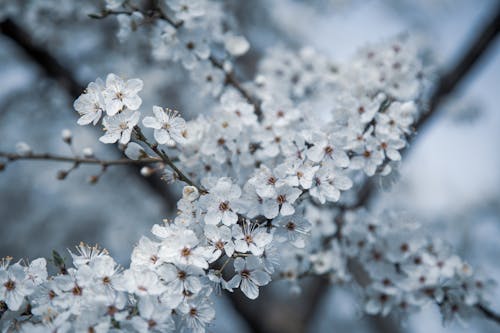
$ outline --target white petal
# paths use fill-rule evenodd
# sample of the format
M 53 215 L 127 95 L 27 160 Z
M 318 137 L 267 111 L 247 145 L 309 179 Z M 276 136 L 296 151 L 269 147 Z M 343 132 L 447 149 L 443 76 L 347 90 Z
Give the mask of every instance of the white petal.
M 240 290 L 250 299 L 255 299 L 258 297 L 259 293 L 258 287 L 253 283 L 247 279 L 243 279 L 241 283 Z
M 163 126 L 162 125 L 155 117 L 145 117 L 142 122 L 144 126 L 148 128 L 159 129 Z

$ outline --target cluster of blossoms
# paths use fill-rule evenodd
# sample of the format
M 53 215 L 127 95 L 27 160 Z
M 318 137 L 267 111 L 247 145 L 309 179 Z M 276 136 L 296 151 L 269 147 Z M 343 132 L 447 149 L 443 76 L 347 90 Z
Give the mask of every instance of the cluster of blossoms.
M 154 158 L 167 180 L 185 182 L 176 217 L 152 228 L 153 237 L 142 236 L 132 253 L 130 267 L 124 270 L 104 251 L 82 245 L 72 254 L 73 268 L 62 266 L 58 275 L 48 277 L 43 258 L 26 266 L 6 260 L 0 268 L 0 303 L 3 309 L 2 328 L 32 331 L 48 327 L 53 331 L 189 331 L 202 332 L 215 316 L 211 295 L 222 290 L 232 292 L 239 288 L 250 300 L 259 297 L 259 288 L 275 280 L 289 280 L 293 289 L 299 291 L 298 278 L 308 275 L 324 275 L 333 282 L 355 281 L 363 287 L 367 313 L 384 315 L 393 310 L 409 312 L 431 301 L 438 303 L 447 317 L 462 315 L 485 300 L 490 281 L 474 274 L 469 266 L 451 254 L 447 246 L 422 234 L 405 217 L 386 215 L 375 217 L 364 211 L 348 209 L 356 200 L 356 191 L 369 177 L 393 175 L 416 121 L 421 115 L 420 100 L 425 89 L 425 67 L 411 41 L 397 39 L 363 49 L 348 64 L 335 64 L 311 49 L 294 52 L 277 49 L 270 52 L 259 65 L 255 79 L 243 85 L 227 83 L 232 74 L 229 62 L 214 61 L 212 45 L 223 45 L 224 58 L 243 55 L 249 49 L 246 39 L 225 31 L 221 3 L 198 0 L 165 0 L 147 16 L 132 0 L 106 0 L 104 15 L 117 14 L 121 39 L 144 22 L 152 23 L 152 49 L 156 58 L 181 62 L 208 90 L 216 101 L 207 114 L 187 121 L 176 111 L 154 106 L 151 115 L 142 116 L 140 92 L 144 83 L 139 79 L 124 79 L 114 74 L 92 82 L 74 104 L 81 125 L 102 124 L 105 132 L 99 141 L 109 144 L 118 143 L 125 147 L 127 157 L 134 160 Z
M 231 59 L 244 55 L 249 50 L 249 43 L 244 37 L 232 31 L 234 26 L 234 20 L 225 8 L 223 2 L 219 2 L 204 0 L 160 0 L 152 15 L 140 7 L 140 1 L 126 0 L 106 0 L 104 16 L 115 14 L 119 25 L 118 38 L 122 41 L 129 39 L 131 32 L 142 26 L 147 25 L 146 33 L 150 42 L 151 53 L 156 60 L 178 62 L 189 71 L 194 83 L 200 83 L 201 93 L 216 96 L 221 92 L 224 83 L 226 71 L 231 71 Z M 214 54 L 222 60 L 215 60 Z M 152 25 L 149 24 L 153 16 Z

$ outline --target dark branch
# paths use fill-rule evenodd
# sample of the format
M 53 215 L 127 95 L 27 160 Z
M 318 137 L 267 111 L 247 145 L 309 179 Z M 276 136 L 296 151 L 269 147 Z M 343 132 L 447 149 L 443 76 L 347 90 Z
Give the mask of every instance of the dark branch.
M 500 315 L 496 313 L 484 306 L 480 304 L 475 307 L 488 319 L 494 321 L 498 324 L 500 324 Z
M 25 31 L 13 21 L 9 19 L 0 22 L 0 32 L 7 37 L 8 37 L 18 45 L 30 58 L 34 62 L 44 71 L 46 75 L 59 83 L 70 95 L 74 99 L 79 96 L 84 89 L 73 76 L 71 72 L 66 69 L 59 61 L 43 48 L 35 44 L 29 34 Z

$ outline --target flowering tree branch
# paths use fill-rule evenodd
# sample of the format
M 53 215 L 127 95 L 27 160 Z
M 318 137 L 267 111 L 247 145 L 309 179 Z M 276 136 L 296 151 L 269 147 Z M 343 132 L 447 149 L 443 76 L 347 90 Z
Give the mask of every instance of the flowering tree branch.
M 492 282 L 449 251 L 441 241 L 417 233 L 418 225 L 393 212 L 376 215 L 362 209 L 375 194 L 373 188 L 357 195 L 352 206 L 339 205 L 342 196 L 357 183 L 362 192 L 374 176 L 391 174 L 424 112 L 418 104 L 425 86 L 422 77 L 426 66 L 412 42 L 402 38 L 364 49 L 340 70 L 327 59 L 311 50 L 296 52 L 275 52 L 262 59 L 255 81 L 241 84 L 232 76 L 229 62 L 217 61 L 212 52 L 218 47 L 231 56 L 243 55 L 248 49 L 248 41 L 230 32 L 221 18 L 222 8 L 215 3 L 200 8 L 198 1 L 152 3 L 153 9 L 139 10 L 127 0 L 119 2 L 106 2 L 106 10 L 96 18 L 115 14 L 120 26 L 119 40 L 144 23 L 154 23 L 147 33 L 154 58 L 181 62 L 195 80 L 203 79 L 211 95 L 218 98 L 208 113 L 186 122 L 176 111 L 154 105 L 152 117 L 141 115 L 143 81 L 139 78 L 125 79 L 113 73 L 91 82 L 74 103 L 79 125 L 102 124 L 105 132 L 98 140 L 104 143 L 126 145 L 130 159 L 155 154 L 155 160 L 172 169 L 172 178 L 187 183 L 177 204 L 176 216 L 152 227 L 153 238 L 143 236 L 132 251 L 130 268 L 120 270 L 107 252 L 81 245 L 73 256 L 73 267 L 63 265 L 68 273 L 48 279 L 43 257 L 28 264 L 5 262 L 0 263 L 0 299 L 11 312 L 34 305 L 33 318 L 26 325 L 40 325 L 40 319 L 54 308 L 79 324 L 82 317 L 74 305 L 103 306 L 106 310 L 80 324 L 92 331 L 95 325 L 111 325 L 115 328 L 153 328 L 166 332 L 181 327 L 203 332 L 216 315 L 209 295 L 216 290 L 241 291 L 249 300 L 258 298 L 260 288 L 277 279 L 287 279 L 294 291 L 300 290 L 299 279 L 309 276 L 328 277 L 329 283 L 355 281 L 362 287 L 364 308 L 367 314 L 408 313 L 426 303 L 437 302 L 445 319 L 452 319 L 473 308 L 482 308 Z M 327 290 L 313 279 L 313 287 L 306 290 L 310 297 L 296 308 L 280 309 L 279 319 L 269 319 L 261 307 L 239 306 L 253 329 L 259 331 L 303 331 Z M 304 116 L 307 106 L 319 101 L 334 106 L 328 122 Z M 36 288 L 50 291 L 43 301 L 34 298 Z M 300 326 L 289 320 L 294 312 L 302 313 Z M 113 297 L 102 301 L 95 298 L 105 290 Z M 147 139 L 140 128 L 149 128 L 154 140 Z M 64 142 L 71 144 L 70 136 L 63 135 Z M 497 317 L 492 311 L 482 311 L 490 317 Z M 254 95 L 265 101 L 262 108 Z M 168 155 L 175 150 L 176 162 Z M 233 297 L 241 305 L 241 294 Z M 215 32 L 207 37 L 206 30 Z M 126 300 L 118 302 L 120 294 Z
M 135 12 L 140 12 L 152 22 L 156 19 L 160 19 L 163 20 L 169 24 L 175 29 L 180 29 L 183 25 L 184 21 L 176 21 L 168 16 L 158 5 L 147 11 L 140 10 L 139 8 L 133 7 L 132 10 L 104 10 L 98 14 L 91 14 L 90 17 L 96 19 L 102 19 L 112 15 L 131 15 Z M 236 89 L 250 104 L 254 106 L 254 112 L 258 117 L 262 117 L 261 102 L 253 96 L 250 92 L 245 89 L 240 81 L 236 78 L 235 74 L 232 70 L 228 71 L 224 68 L 224 64 L 212 55 L 210 55 L 208 59 L 212 64 L 215 67 L 222 71 L 225 77 L 225 84 L 229 85 Z
M 438 111 L 441 104 L 454 91 L 473 68 L 494 42 L 500 31 L 500 6 L 498 6 L 488 23 L 482 28 L 456 64 L 441 75 L 428 103 L 428 110 L 417 121 L 415 125 L 415 132 L 421 132 L 424 127 L 430 122 Z M 376 183 L 371 179 L 367 179 L 364 184 L 358 191 L 355 202 L 348 206 L 342 208 L 344 211 L 349 210 L 354 210 L 363 207 L 367 207 L 371 201 L 375 199 L 376 191 Z M 485 317 L 494 321 L 500 324 L 500 316 L 495 313 L 483 305 L 478 305 L 477 309 L 485 315 Z M 327 292 L 319 293 L 319 297 L 312 296 L 308 297 L 309 308 L 311 308 L 311 314 L 314 314 L 322 299 Z M 316 282 L 312 283 L 312 289 L 309 295 L 317 295 L 316 290 L 323 290 L 328 287 L 329 283 L 326 279 L 315 279 Z M 408 145 L 403 151 L 403 153 L 409 153 Z M 413 140 L 416 136 L 408 138 Z M 309 320 L 313 317 L 309 316 Z
M 81 94 L 84 89 L 77 81 L 69 70 L 63 66 L 59 60 L 44 48 L 36 44 L 28 33 L 25 31 L 10 18 L 0 22 L 0 32 L 13 41 L 25 52 L 29 59 L 38 65 L 48 77 L 53 79 L 60 84 L 63 89 L 74 99 Z M 102 166 L 113 165 L 142 165 L 157 162 L 157 158 L 152 158 L 137 160 L 124 159 L 114 160 L 105 160 L 60 156 L 49 154 L 39 154 L 23 155 L 8 153 L 2 153 L 2 156 L 10 160 L 43 160 L 89 164 L 98 164 Z M 156 177 L 141 177 L 156 193 L 164 198 L 164 201 L 169 209 L 175 208 L 176 197 L 162 181 Z M 254 103 L 256 114 L 260 113 L 260 104 L 252 99 L 251 95 L 246 91 L 235 77 L 233 73 L 226 73 L 226 81 L 235 88 L 250 102 Z M 172 167 L 173 163 L 166 155 L 164 156 L 153 144 L 148 144 L 151 149 L 157 150 L 155 153 L 159 156 L 161 160 Z M 241 317 L 249 327 L 256 327 L 255 321 L 250 318 L 248 312 L 241 312 Z M 229 299 L 236 304 L 241 305 L 236 307 L 239 311 L 244 311 L 243 299 L 236 300 L 233 295 L 229 295 Z M 223 70 L 222 64 L 214 58 L 210 58 L 215 66 Z M 189 178 L 183 175 L 183 173 L 174 169 L 179 176 L 184 176 L 183 181 L 190 183 Z M 180 27 L 182 24 L 171 21 L 169 23 L 176 28 Z M 139 169 L 134 167 L 131 171 L 132 174 L 139 175 Z M 109 14 L 114 14 L 110 10 L 108 13 L 94 18 L 103 18 Z M 163 16 L 162 18 L 169 21 L 169 17 Z M 122 13 L 130 15 L 130 12 L 125 11 Z M 141 133 L 141 137 L 144 143 L 145 138 Z
M 0 23 L 0 32 L 13 41 L 19 48 L 23 50 L 30 60 L 39 66 L 48 77 L 56 81 L 67 93 L 73 99 L 80 95 L 84 88 L 76 79 L 71 71 L 64 67 L 60 61 L 52 54 L 44 48 L 40 46 L 34 41 L 30 35 L 11 19 L 6 19 Z M 141 178 L 148 184 L 151 189 L 163 197 L 168 208 L 171 209 L 175 207 L 176 198 L 160 179 L 156 177 Z M 138 175 L 140 170 L 136 167 L 138 163 L 127 163 L 131 168 L 131 174 Z
M 466 50 L 454 66 L 444 71 L 440 76 L 427 103 L 427 110 L 417 121 L 414 126 L 416 133 L 420 133 L 430 122 L 438 111 L 441 105 L 455 90 L 463 80 L 466 77 L 496 39 L 500 31 L 500 6 L 498 6 L 488 23 L 483 27 L 472 41 Z M 373 193 L 376 189 L 376 185 L 372 179 L 368 179 L 358 192 L 357 199 L 354 204 L 348 206 L 349 209 L 356 209 L 362 207 L 366 207 L 374 197 Z M 403 151 L 403 155 L 409 151 L 409 145 Z M 415 140 L 418 136 L 409 137 L 409 140 Z

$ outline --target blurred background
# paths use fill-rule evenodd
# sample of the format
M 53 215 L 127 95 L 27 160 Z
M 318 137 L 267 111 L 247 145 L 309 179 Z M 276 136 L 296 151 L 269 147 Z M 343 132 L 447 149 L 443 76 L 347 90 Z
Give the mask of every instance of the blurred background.
M 205 109 L 210 100 L 195 97 L 197 88 L 179 65 L 155 62 L 142 46 L 146 42 L 137 37 L 121 44 L 116 37 L 116 20 L 92 20 L 86 14 L 96 12 L 96 3 L 57 0 L 28 2 L 22 12 L 11 11 L 9 1 L 0 0 L 0 139 L 0 152 L 14 152 L 16 142 L 26 141 L 34 151 L 70 155 L 71 151 L 61 140 L 61 130 L 67 128 L 73 132 L 76 150 L 90 146 L 99 158 L 119 157 L 118 151 L 99 142 L 99 129 L 78 127 L 72 104 L 81 87 L 110 72 L 143 79 L 145 84 L 142 95 L 145 110 L 154 103 L 178 109 L 193 116 Z M 457 253 L 500 283 L 500 147 L 500 39 L 497 39 L 454 91 L 452 98 L 440 105 L 437 117 L 418 134 L 401 169 L 401 180 L 388 192 L 382 193 L 373 204 L 376 209 L 393 208 L 407 212 L 426 225 L 429 231 L 452 243 Z M 142 234 L 149 234 L 150 226 L 173 213 L 172 204 L 157 194 L 134 169 L 115 167 L 102 176 L 97 184 L 89 185 L 86 178 L 100 172 L 98 167 L 82 166 L 63 181 L 56 180 L 57 171 L 72 166 L 54 162 L 20 161 L 9 165 L 0 175 L 0 258 L 8 255 L 18 258 L 49 257 L 53 248 L 63 253 L 81 241 L 106 247 L 121 264 L 127 265 L 132 247 Z M 236 63 L 239 77 L 251 79 L 260 58 L 272 46 L 281 45 L 294 49 L 310 45 L 338 62 L 346 61 L 360 47 L 382 41 L 400 34 L 416 35 L 431 50 L 437 74 L 453 65 L 464 52 L 484 26 L 498 10 L 499 0 L 317 0 L 229 1 L 224 5 L 235 17 L 242 34 L 250 41 L 251 51 Z M 258 304 L 265 304 L 268 311 L 258 319 L 276 324 L 274 331 L 289 331 L 279 322 L 292 321 L 296 312 L 307 312 L 300 297 L 317 298 L 318 306 L 299 327 L 312 332 L 500 332 L 500 326 L 483 319 L 474 319 L 462 325 L 456 323 L 443 327 L 438 310 L 430 306 L 406 319 L 369 317 L 362 315 L 354 292 L 349 286 L 332 286 L 315 295 L 291 296 L 286 287 L 278 283 L 266 288 Z M 238 313 L 238 300 L 217 297 L 217 320 L 210 332 L 255 332 Z M 24 41 L 50 53 L 75 81 L 69 83 L 59 76 L 56 80 L 19 41 L 13 38 L 7 22 L 13 22 L 22 29 Z M 492 307 L 500 312 L 500 286 L 492 298 Z

